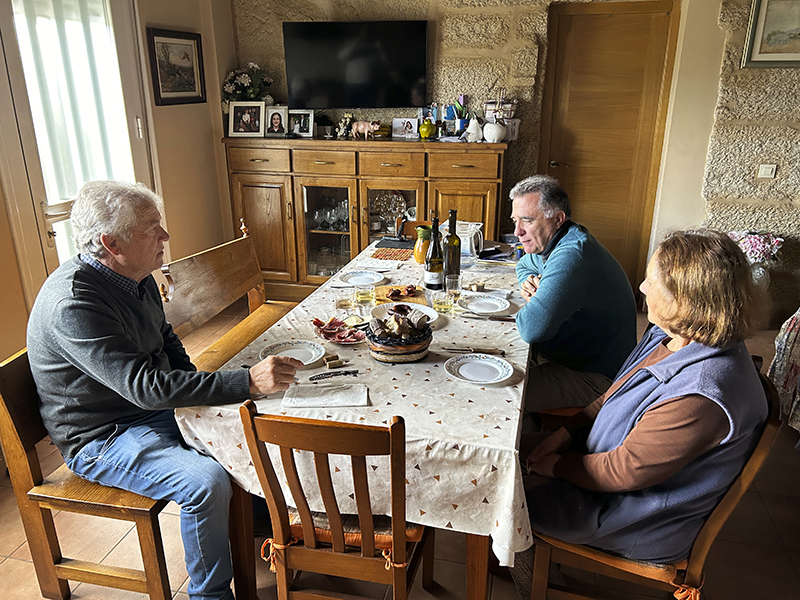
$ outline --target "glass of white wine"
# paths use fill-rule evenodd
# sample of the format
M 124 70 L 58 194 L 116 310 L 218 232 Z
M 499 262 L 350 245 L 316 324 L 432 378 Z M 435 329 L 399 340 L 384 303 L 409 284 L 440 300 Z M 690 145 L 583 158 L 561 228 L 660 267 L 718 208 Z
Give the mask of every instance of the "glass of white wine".
M 356 304 L 365 306 L 374 304 L 375 298 L 375 289 L 373 285 L 359 285 L 354 288 L 353 297 Z
M 439 313 L 449 313 L 453 307 L 453 297 L 448 291 L 435 291 L 432 295 L 434 310 Z

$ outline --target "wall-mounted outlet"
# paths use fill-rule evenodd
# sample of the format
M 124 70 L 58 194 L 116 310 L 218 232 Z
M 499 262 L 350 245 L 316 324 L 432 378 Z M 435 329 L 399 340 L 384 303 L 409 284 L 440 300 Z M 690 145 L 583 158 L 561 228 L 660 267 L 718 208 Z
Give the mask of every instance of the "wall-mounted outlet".
M 775 178 L 776 175 L 777 165 L 773 164 L 760 164 L 758 171 L 757 178 Z

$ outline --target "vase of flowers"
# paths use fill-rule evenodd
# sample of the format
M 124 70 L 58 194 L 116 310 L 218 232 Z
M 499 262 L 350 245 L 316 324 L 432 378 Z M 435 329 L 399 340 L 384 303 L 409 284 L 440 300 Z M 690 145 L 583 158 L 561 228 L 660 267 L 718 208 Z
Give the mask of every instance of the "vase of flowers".
M 768 233 L 762 233 L 743 231 L 729 232 L 728 236 L 740 246 L 751 266 L 754 282 L 765 289 L 769 287 L 769 272 L 767 268 L 767 263 L 773 260 L 784 242 L 784 238 Z
M 227 74 L 224 80 L 222 90 L 222 109 L 224 114 L 228 114 L 230 101 L 264 101 L 268 105 L 274 105 L 274 100 L 269 94 L 273 79 L 267 76 L 255 62 L 248 62 L 245 67 L 233 71 Z

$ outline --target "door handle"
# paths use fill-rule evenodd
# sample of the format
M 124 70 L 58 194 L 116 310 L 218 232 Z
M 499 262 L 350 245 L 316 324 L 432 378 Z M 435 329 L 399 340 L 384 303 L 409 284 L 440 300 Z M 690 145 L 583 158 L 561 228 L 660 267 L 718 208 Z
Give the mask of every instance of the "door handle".
M 291 221 L 293 219 L 292 212 L 293 212 L 292 207 L 292 203 L 291 201 L 287 201 L 287 220 Z
M 549 168 L 566 167 L 570 167 L 571 165 L 565 163 L 561 163 L 554 160 L 550 160 L 548 164 Z
M 355 205 L 351 206 L 351 213 L 352 221 L 353 225 L 358 223 L 357 218 L 357 209 Z
M 368 211 L 366 207 L 362 207 L 362 224 L 367 226 L 368 222 Z

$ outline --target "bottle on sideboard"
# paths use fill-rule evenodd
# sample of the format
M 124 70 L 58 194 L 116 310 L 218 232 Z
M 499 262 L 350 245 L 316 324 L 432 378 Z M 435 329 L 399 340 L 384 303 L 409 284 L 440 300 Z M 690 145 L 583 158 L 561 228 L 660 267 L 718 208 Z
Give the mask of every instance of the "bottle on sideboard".
M 457 221 L 456 214 L 457 210 L 451 209 L 449 212 L 449 230 L 442 241 L 443 259 L 443 272 L 445 277 L 449 275 L 460 275 L 461 245 L 461 241 L 456 232 L 456 225 Z
M 426 289 L 431 290 L 444 290 L 443 259 L 440 239 L 439 224 L 438 217 L 433 217 L 432 224 L 431 238 L 425 260 L 423 275 L 423 284 Z

